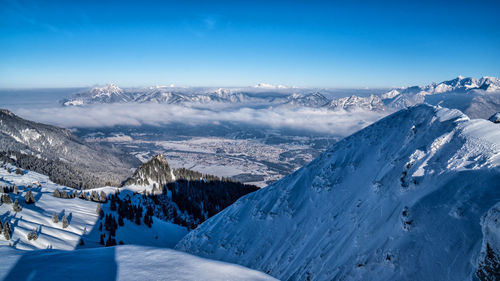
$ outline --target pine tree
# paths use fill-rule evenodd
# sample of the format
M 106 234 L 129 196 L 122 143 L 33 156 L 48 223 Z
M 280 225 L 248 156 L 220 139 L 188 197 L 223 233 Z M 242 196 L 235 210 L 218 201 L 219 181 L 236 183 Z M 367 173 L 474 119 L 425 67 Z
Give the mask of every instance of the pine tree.
M 80 246 L 84 246 L 85 244 L 83 238 L 80 238 L 79 244 Z
M 99 231 L 102 231 L 103 226 L 102 221 L 99 226 Z
M 54 197 L 59 198 L 61 197 L 61 194 L 58 188 L 56 188 L 56 189 L 53 193 L 53 195 Z
M 37 234 L 36 229 L 34 229 L 29 233 L 27 235 L 28 240 L 36 240 L 38 238 Z
M 138 209 L 137 209 L 135 213 L 135 223 L 138 225 L 142 224 L 141 223 L 141 214 Z
M 62 220 L 62 224 L 63 228 L 67 228 L 69 225 L 69 223 L 65 215 L 63 215 Z
M 100 240 L 99 244 L 104 245 L 105 245 L 104 241 L 103 234 L 100 235 Z
M 91 196 L 91 200 L 95 202 L 99 202 L 100 201 L 99 198 L 98 193 L 96 191 L 92 191 Z
M 10 240 L 11 232 L 10 224 L 7 220 L 4 225 L 3 232 L 3 234 L 6 240 Z
M 99 204 L 98 202 L 96 210 L 96 214 L 101 215 L 102 210 L 100 202 Z
M 105 216 L 105 220 L 104 225 L 105 230 L 109 231 L 110 229 L 110 216 L 112 215 L 108 214 Z
M 100 194 L 100 202 L 106 203 L 107 201 L 107 197 L 105 192 L 103 191 L 101 191 Z
M 106 242 L 106 246 L 105 244 L 106 247 L 112 246 L 115 246 L 116 245 L 116 241 L 111 235 L 109 236 L 108 237 L 108 238 Z
M 10 196 L 7 194 L 3 194 L 1 198 L 2 203 L 7 204 L 12 204 L 12 200 Z
M 14 184 L 13 187 L 13 193 L 17 195 L 19 193 L 19 189 L 17 185 Z
M 13 207 L 12 207 L 14 212 L 20 212 L 22 208 L 21 207 L 19 204 L 17 199 L 16 199 L 13 205 Z
M 123 216 L 119 215 L 118 218 L 118 225 L 120 226 L 124 226 Z
M 54 212 L 52 216 L 52 220 L 54 223 L 58 223 L 59 222 L 59 218 L 57 214 Z
M 31 204 L 35 203 L 35 199 L 31 190 L 28 190 L 25 196 L 25 201 L 27 204 Z

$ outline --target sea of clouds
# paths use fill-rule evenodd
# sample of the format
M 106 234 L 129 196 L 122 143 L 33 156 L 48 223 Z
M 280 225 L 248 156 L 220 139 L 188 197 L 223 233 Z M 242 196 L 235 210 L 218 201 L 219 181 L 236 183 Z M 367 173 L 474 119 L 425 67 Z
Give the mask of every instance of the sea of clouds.
M 388 114 L 387 112 L 357 111 L 353 112 L 339 111 L 333 111 L 321 108 L 300 107 L 296 108 L 282 107 L 257 108 L 247 107 L 219 107 L 215 106 L 199 107 L 193 107 L 162 104 L 129 103 L 125 104 L 101 104 L 79 107 L 67 107 L 59 106 L 39 108 L 16 108 L 15 113 L 26 119 L 68 128 L 89 128 L 110 127 L 119 125 L 126 126 L 136 126 L 147 125 L 160 126 L 178 122 L 190 125 L 217 124 L 221 122 L 231 122 L 257 126 L 263 126 L 273 128 L 288 128 L 344 136 L 348 135 L 374 122 Z

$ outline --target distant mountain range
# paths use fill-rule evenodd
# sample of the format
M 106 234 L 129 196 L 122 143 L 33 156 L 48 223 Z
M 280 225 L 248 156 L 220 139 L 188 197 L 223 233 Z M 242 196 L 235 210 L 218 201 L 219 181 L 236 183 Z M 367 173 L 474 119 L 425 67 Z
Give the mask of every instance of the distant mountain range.
M 0 112 L 0 157 L 9 162 L 15 163 L 25 169 L 30 169 L 48 175 L 54 182 L 80 189 L 90 188 L 107 185 L 120 186 L 121 182 L 131 174 L 132 170 L 140 164 L 139 160 L 133 156 L 122 152 L 114 148 L 83 142 L 66 129 L 30 121 L 21 118 L 2 108 Z
M 361 110 L 384 111 L 392 112 L 413 105 L 425 102 L 432 104 L 444 103 L 450 107 L 457 107 L 473 117 L 477 114 L 484 118 L 489 117 L 493 112 L 488 112 L 487 116 L 482 116 L 480 111 L 475 110 L 476 105 L 480 104 L 485 105 L 493 103 L 496 111 L 500 108 L 497 95 L 493 94 L 500 94 L 500 79 L 493 77 L 484 77 L 479 79 L 460 77 L 451 80 L 424 86 L 419 86 L 396 88 L 381 94 L 375 94 L 367 96 L 353 96 L 337 98 L 328 98 L 325 89 L 311 89 L 260 84 L 254 87 L 240 88 L 200 88 L 162 87 L 136 88 L 122 89 L 113 84 L 102 87 L 93 88 L 87 91 L 75 94 L 70 98 L 60 102 L 66 106 L 77 106 L 93 104 L 114 103 L 151 103 L 174 104 L 179 105 L 221 103 L 230 104 L 238 104 L 246 106 L 275 106 L 324 108 L 330 110 L 345 110 L 350 111 Z

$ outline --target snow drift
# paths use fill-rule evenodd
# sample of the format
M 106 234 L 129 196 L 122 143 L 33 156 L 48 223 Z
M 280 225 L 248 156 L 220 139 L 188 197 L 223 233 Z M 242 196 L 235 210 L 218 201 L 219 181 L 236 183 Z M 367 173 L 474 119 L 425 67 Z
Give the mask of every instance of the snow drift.
M 236 263 L 260 270 L 283 280 L 469 280 L 474 277 L 484 256 L 482 225 L 490 225 L 483 221 L 495 216 L 484 216 L 500 199 L 500 127 L 486 120 L 471 120 L 459 111 L 423 105 L 418 105 L 391 115 L 337 143 L 308 165 L 268 187 L 244 197 L 188 234 L 176 245 L 177 249 L 205 257 Z M 498 239 L 489 239 L 490 249 L 499 249 Z

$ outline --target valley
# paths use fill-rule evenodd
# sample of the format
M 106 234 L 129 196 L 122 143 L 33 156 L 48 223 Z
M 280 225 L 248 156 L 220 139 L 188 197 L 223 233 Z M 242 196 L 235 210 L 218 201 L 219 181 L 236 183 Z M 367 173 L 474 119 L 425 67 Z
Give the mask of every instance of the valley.
M 105 145 L 112 145 L 135 156 L 142 161 L 146 161 L 156 154 L 160 153 L 166 156 L 169 163 L 176 168 L 182 167 L 204 173 L 217 175 L 223 177 L 230 177 L 239 181 L 264 187 L 299 168 L 309 162 L 335 142 L 338 137 L 324 134 L 264 128 L 254 128 L 247 126 L 228 125 L 224 126 L 207 125 L 203 126 L 193 126 L 178 124 L 153 127 L 148 127 L 88 128 L 80 128 L 73 132 L 87 142 Z

